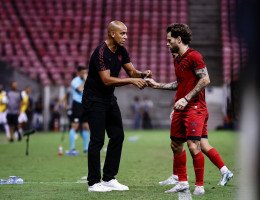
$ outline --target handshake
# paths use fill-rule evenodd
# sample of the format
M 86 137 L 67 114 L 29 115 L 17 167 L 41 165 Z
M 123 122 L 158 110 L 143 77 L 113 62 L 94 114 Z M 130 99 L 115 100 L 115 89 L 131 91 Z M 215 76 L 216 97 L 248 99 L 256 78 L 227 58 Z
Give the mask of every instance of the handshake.
M 160 83 L 157 83 L 154 79 L 150 78 L 144 78 L 144 79 L 148 85 L 150 87 L 154 88 L 158 88 L 159 84 Z
M 142 72 L 141 77 L 143 78 L 136 78 L 132 79 L 132 84 L 136 86 L 140 89 L 143 89 L 148 86 L 149 87 L 156 88 L 160 85 L 155 80 L 151 78 L 152 76 L 152 74 L 150 70 L 145 70 L 147 71 Z

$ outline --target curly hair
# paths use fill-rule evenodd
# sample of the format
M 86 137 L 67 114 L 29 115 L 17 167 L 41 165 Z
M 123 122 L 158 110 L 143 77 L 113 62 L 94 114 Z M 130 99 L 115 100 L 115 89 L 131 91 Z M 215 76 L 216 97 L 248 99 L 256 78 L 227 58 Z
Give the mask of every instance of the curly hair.
M 180 23 L 176 23 L 169 25 L 167 28 L 167 33 L 171 32 L 171 36 L 175 38 L 178 38 L 176 37 L 180 36 L 182 41 L 185 45 L 190 44 L 192 35 L 192 31 L 190 29 L 188 25 Z

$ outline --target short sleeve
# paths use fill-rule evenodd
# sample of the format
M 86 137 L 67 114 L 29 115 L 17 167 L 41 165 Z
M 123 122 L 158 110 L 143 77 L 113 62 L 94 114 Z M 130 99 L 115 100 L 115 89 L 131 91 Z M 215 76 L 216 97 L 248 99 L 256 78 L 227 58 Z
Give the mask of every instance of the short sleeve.
M 122 50 L 122 58 L 123 56 L 122 63 L 123 65 L 127 63 L 130 63 L 131 62 L 130 57 L 126 49 L 126 48 L 123 47 Z
M 110 68 L 110 63 L 108 59 L 106 58 L 105 53 L 105 45 L 101 46 L 98 50 L 95 63 L 97 70 L 98 71 L 102 71 L 109 70 Z
M 71 83 L 71 87 L 76 90 L 81 84 L 79 80 L 77 79 L 79 78 L 74 78 L 76 79 L 73 79 Z
M 206 64 L 205 64 L 203 56 L 199 53 L 197 52 L 192 52 L 191 57 L 191 58 L 193 65 L 194 70 L 196 70 L 201 69 L 206 67 Z

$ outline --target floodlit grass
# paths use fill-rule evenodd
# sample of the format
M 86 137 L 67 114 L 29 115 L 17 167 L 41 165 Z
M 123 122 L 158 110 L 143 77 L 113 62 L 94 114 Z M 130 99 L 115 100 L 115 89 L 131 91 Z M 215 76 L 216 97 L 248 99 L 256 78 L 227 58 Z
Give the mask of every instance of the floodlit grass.
M 61 133 L 36 133 L 30 137 L 29 156 L 25 156 L 25 137 L 22 142 L 17 142 L 10 144 L 5 139 L 4 134 L 0 134 L 0 178 L 4 179 L 11 175 L 19 176 L 23 178 L 25 183 L 21 185 L 0 185 L 0 199 L 24 200 L 39 199 L 74 199 L 104 199 L 108 200 L 121 199 L 128 200 L 133 199 L 137 200 L 141 199 L 146 200 L 178 199 L 178 194 L 167 194 L 163 192 L 172 186 L 159 186 L 158 182 L 167 178 L 172 172 L 172 154 L 170 148 L 170 141 L 168 131 L 160 130 L 152 131 L 126 131 L 126 135 L 124 144 L 120 170 L 117 178 L 120 182 L 129 186 L 130 190 L 123 192 L 118 192 L 114 191 L 107 193 L 88 193 L 86 183 L 75 183 L 87 174 L 87 155 L 83 155 L 82 150 L 82 141 L 79 137 L 75 146 L 80 150 L 80 155 L 76 157 L 58 156 L 58 147 L 61 142 Z M 215 146 L 221 154 L 226 164 L 234 173 L 234 178 L 225 188 L 217 185 L 220 178 L 220 174 L 217 168 L 205 157 L 205 186 L 206 194 L 200 197 L 192 196 L 193 199 L 209 200 L 230 199 L 235 199 L 237 188 L 237 179 L 239 172 L 236 166 L 236 146 L 238 135 L 233 132 L 218 131 L 220 132 L 209 132 L 211 145 Z M 188 153 L 188 175 L 192 193 L 194 186 L 194 175 L 191 156 Z M 68 134 L 66 134 L 64 142 L 62 143 L 64 150 L 69 149 Z M 105 151 L 102 151 L 102 161 L 104 161 Z

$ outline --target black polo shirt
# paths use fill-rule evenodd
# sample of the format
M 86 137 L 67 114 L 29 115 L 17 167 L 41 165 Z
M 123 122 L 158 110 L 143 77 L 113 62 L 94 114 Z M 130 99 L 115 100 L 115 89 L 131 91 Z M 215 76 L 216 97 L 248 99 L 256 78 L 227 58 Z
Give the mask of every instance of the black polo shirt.
M 89 66 L 88 76 L 84 86 L 84 89 L 82 101 L 83 105 L 87 99 L 95 101 L 110 101 L 114 96 L 114 92 L 115 86 L 105 86 L 101 79 L 99 75 L 99 71 L 110 70 L 110 75 L 113 77 L 118 77 L 121 69 L 124 64 L 131 62 L 127 50 L 122 46 L 118 46 L 116 52 L 114 53 L 110 50 L 105 42 L 103 42 L 97 47 L 91 56 Z

